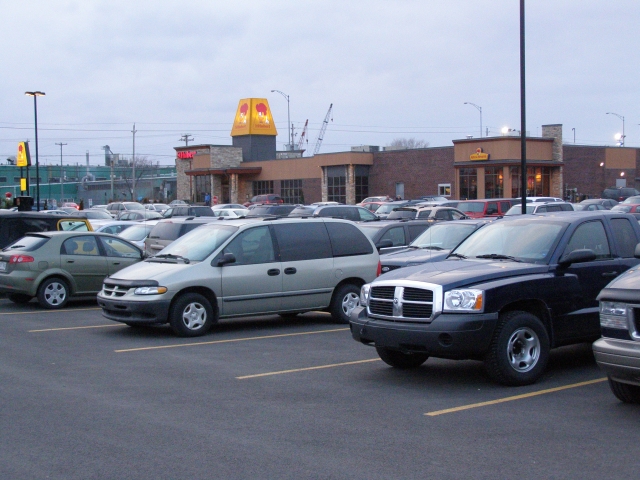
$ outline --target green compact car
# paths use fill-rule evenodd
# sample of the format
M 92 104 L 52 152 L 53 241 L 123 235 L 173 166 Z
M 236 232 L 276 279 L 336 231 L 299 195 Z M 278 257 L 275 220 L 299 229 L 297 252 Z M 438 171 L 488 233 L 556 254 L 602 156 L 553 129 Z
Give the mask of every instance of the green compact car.
M 35 296 L 42 307 L 50 309 L 63 308 L 71 297 L 95 296 L 101 289 L 104 278 L 143 259 L 144 255 L 142 250 L 129 242 L 113 235 L 95 232 L 52 231 L 50 232 L 30 233 L 15 241 L 0 252 L 0 292 L 6 293 L 9 299 L 15 303 L 27 303 Z

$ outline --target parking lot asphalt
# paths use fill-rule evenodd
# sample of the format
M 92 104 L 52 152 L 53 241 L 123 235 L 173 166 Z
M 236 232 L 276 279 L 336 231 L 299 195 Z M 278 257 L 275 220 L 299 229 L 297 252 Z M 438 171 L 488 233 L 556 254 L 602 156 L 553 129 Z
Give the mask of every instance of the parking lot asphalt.
M 62 311 L 43 310 L 34 302 L 20 306 L 0 298 L 0 478 L 5 479 L 182 479 L 335 479 L 584 478 L 637 478 L 638 406 L 621 404 L 610 392 L 587 344 L 553 350 L 547 371 L 537 384 L 513 389 L 494 384 L 487 377 L 480 362 L 431 359 L 418 369 L 407 371 L 394 370 L 378 359 L 374 349 L 353 342 L 346 325 L 334 324 L 327 313 L 310 313 L 291 319 L 269 316 L 223 321 L 207 336 L 189 339 L 175 337 L 168 327 L 133 328 L 103 319 L 95 302 L 72 303 Z

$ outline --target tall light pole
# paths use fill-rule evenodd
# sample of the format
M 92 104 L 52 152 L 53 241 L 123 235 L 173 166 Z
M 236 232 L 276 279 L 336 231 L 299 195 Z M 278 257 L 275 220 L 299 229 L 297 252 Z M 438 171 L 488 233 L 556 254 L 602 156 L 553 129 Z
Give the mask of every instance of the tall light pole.
M 288 150 L 293 150 L 293 131 L 292 126 L 290 120 L 290 100 L 289 95 L 288 95 L 283 92 L 279 90 L 271 90 L 272 94 L 273 93 L 275 92 L 280 94 L 285 98 L 287 102 L 288 120 L 289 139 L 290 141 Z
M 464 104 L 467 104 L 472 106 L 479 110 L 480 117 L 480 138 L 482 138 L 482 107 L 470 102 L 464 102 Z
M 65 143 L 60 142 L 62 143 L 57 143 L 55 144 L 60 146 L 61 169 L 61 175 L 60 179 L 61 187 L 61 195 L 60 199 L 61 205 L 64 201 L 64 197 L 63 195 L 64 187 L 64 177 L 63 162 L 62 149 L 63 145 L 68 145 Z
M 625 137 L 625 121 L 624 116 L 618 114 L 613 112 L 608 112 L 605 114 L 610 114 L 616 116 L 622 120 L 622 134 L 619 139 L 615 138 L 619 141 L 619 146 L 624 147 Z M 36 146 L 36 150 L 37 152 L 37 148 Z
M 33 97 L 34 101 L 34 118 L 35 126 L 36 164 L 36 199 L 37 203 L 36 210 L 39 211 L 40 209 L 40 184 L 39 169 L 38 146 L 38 139 L 37 116 L 37 96 L 45 96 L 45 92 L 35 91 L 26 91 L 25 95 Z
M 135 175 L 135 133 L 136 135 L 137 131 L 135 128 L 135 124 L 134 122 L 132 131 L 133 137 L 133 147 L 132 168 L 132 201 L 136 202 L 135 189 L 136 180 Z

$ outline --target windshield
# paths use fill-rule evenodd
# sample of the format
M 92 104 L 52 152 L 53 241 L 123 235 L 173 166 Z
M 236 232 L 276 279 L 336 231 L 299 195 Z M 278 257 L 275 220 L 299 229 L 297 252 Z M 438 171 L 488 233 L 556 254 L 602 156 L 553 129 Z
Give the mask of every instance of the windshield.
M 435 225 L 429 228 L 413 241 L 410 245 L 416 247 L 424 248 L 431 247 L 437 247 L 448 250 L 452 249 L 475 230 L 477 226 L 466 224 L 462 225 L 447 222 L 446 224 Z
M 521 204 L 511 207 L 505 214 L 506 216 L 517 215 L 523 214 L 522 213 L 522 208 Z M 530 214 L 534 213 L 535 205 L 526 205 L 526 214 Z
M 399 208 L 407 204 L 383 204 L 377 209 L 375 213 L 378 214 L 388 214 L 394 210 L 395 208 Z
M 136 203 L 126 203 L 128 204 L 124 204 L 126 210 L 145 210 L 144 206 L 142 204 Z
M 480 255 L 489 255 L 494 254 L 514 257 L 519 260 L 532 263 L 547 263 L 553 251 L 553 247 L 565 229 L 567 224 L 563 223 L 546 223 L 542 221 L 531 221 L 534 217 L 529 217 L 525 219 L 520 219 L 513 221 L 504 221 L 489 225 L 479 230 L 476 234 L 472 235 L 464 241 L 455 249 L 455 253 L 470 258 L 474 258 Z
M 118 236 L 131 241 L 140 241 L 145 239 L 150 231 L 154 227 L 151 225 L 140 224 L 138 225 L 134 225 L 120 232 Z
M 381 231 L 382 227 L 373 226 L 369 226 L 359 225 L 360 230 L 369 238 L 372 239 L 376 236 L 377 233 Z
M 219 247 L 234 233 L 238 230 L 238 227 L 229 225 L 205 224 L 187 233 L 170 244 L 158 253 L 158 255 L 165 255 L 169 254 L 187 258 L 191 261 L 201 261 L 205 259 Z
M 411 209 L 407 209 L 401 208 L 403 209 L 398 209 L 389 213 L 387 218 L 391 220 L 392 219 L 409 218 L 411 219 L 416 218 L 416 210 Z M 422 215 L 423 212 L 421 212 L 421 216 L 428 217 L 430 212 L 428 209 L 426 214 Z

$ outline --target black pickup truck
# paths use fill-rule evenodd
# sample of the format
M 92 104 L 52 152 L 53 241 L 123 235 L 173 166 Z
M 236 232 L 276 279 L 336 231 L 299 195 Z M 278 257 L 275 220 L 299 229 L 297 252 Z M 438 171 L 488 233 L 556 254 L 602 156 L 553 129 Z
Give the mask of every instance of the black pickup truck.
M 597 295 L 611 280 L 640 262 L 633 254 L 640 239 L 640 226 L 634 216 L 607 211 L 595 211 L 516 216 L 502 219 L 476 231 L 451 252 L 446 260 L 392 271 L 362 287 L 359 307 L 352 312 L 350 324 L 352 336 L 356 341 L 375 347 L 382 360 L 396 368 L 414 368 L 424 363 L 429 357 L 483 360 L 490 378 L 505 385 L 524 385 L 534 383 L 545 369 L 550 348 L 581 342 L 592 342 L 600 336 L 600 327 Z

